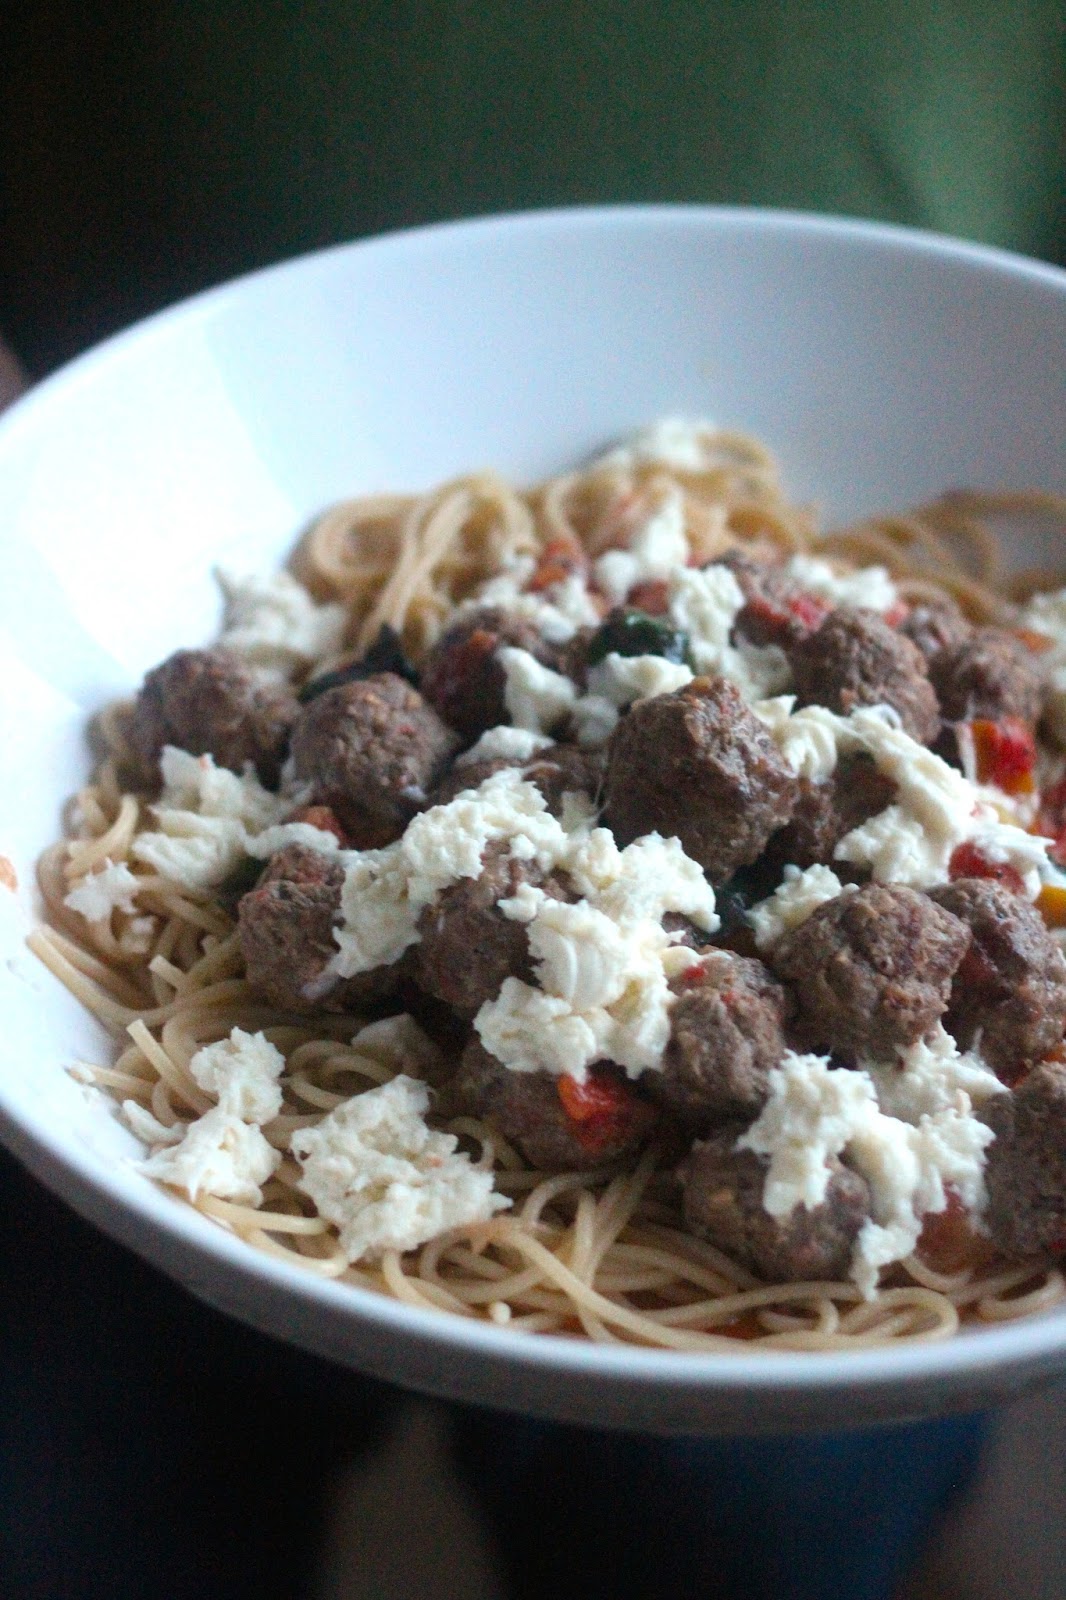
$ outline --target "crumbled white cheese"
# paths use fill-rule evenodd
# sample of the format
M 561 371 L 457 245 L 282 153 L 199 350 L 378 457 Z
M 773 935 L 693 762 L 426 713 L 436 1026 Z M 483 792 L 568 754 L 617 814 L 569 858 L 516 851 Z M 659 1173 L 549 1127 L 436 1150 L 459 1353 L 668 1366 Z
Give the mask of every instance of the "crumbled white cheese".
M 960 1090 L 975 1104 L 980 1104 L 993 1096 L 1007 1092 L 1005 1085 L 976 1052 L 963 1053 L 939 1021 L 926 1038 L 898 1051 L 894 1062 L 868 1062 L 864 1064 L 874 1084 L 880 1109 L 886 1114 L 916 1125 L 924 1115 L 932 1115 L 958 1106 Z
M 637 701 L 676 691 L 692 681 L 694 675 L 687 665 L 670 661 L 663 656 L 651 654 L 627 656 L 612 651 L 588 673 L 589 696 L 607 700 L 612 706 L 621 709 Z M 574 707 L 574 715 L 580 714 L 580 704 Z
M 164 1125 L 148 1110 L 132 1099 L 128 1099 L 122 1103 L 122 1113 L 132 1133 L 150 1148 L 171 1146 L 180 1143 L 187 1131 L 188 1124 L 180 1120 L 171 1125 Z
M 676 486 L 670 486 L 646 520 L 633 531 L 625 549 L 609 550 L 596 561 L 593 571 L 598 588 L 614 603 L 621 603 L 638 582 L 670 579 L 675 568 L 686 566 L 689 554 L 684 498 Z
M 786 696 L 759 702 L 753 707 L 794 772 L 815 782 L 827 780 L 843 757 L 863 753 L 897 786 L 894 800 L 888 807 L 846 835 L 833 852 L 838 860 L 869 867 L 876 881 L 926 889 L 948 881 L 951 855 L 960 844 L 971 841 L 991 860 L 1010 863 L 1021 875 L 1032 898 L 1051 873 L 1046 841 L 1003 821 L 968 779 L 900 728 L 897 714 L 887 706 L 857 709 L 846 718 L 816 705 L 793 711 L 793 700 Z
M 883 613 L 892 609 L 899 601 L 899 593 L 887 570 L 881 566 L 871 566 L 839 573 L 824 559 L 798 553 L 788 559 L 784 569 L 806 592 L 834 606 L 845 605 L 868 608 Z
M 503 667 L 506 679 L 504 697 L 506 708 L 515 727 L 547 735 L 563 721 L 576 700 L 576 688 L 569 678 L 545 666 L 527 651 L 511 646 L 500 646 L 495 656 Z
M 662 1055 L 669 1037 L 670 978 L 692 959 L 660 925 L 668 911 L 685 916 L 712 933 L 719 924 L 712 891 L 697 864 L 685 856 L 678 840 L 650 834 L 620 851 L 608 829 L 575 835 L 560 862 L 582 897 L 575 905 L 555 900 L 529 884 L 499 906 L 505 915 L 527 923 L 539 988 L 515 979 L 506 980 L 497 998 L 481 1006 L 474 1025 L 485 1047 L 511 1070 L 569 1074 L 583 1081 L 590 1063 L 605 1057 L 621 1064 L 633 1078 L 647 1070 L 662 1070 Z
M 1033 658 L 1033 662 L 1042 677 L 1045 689 L 1044 711 L 1046 724 L 1061 747 L 1066 747 L 1066 587 L 1055 591 L 1033 595 L 1021 613 L 1018 621 L 1022 627 L 1040 634 L 1049 640 L 1050 648 Z
M 336 836 L 304 823 L 282 823 L 283 816 L 293 808 L 293 800 L 267 791 L 249 767 L 242 776 L 216 765 L 211 755 L 194 756 L 168 745 L 160 758 L 164 785 L 160 799 L 152 807 L 157 829 L 138 834 L 131 847 L 131 854 L 188 893 L 201 896 L 213 890 L 250 855 L 265 858 L 290 843 L 302 843 L 326 853 L 337 850 Z
M 135 899 L 138 888 L 138 880 L 125 863 L 114 863 L 106 857 L 102 868 L 81 879 L 64 898 L 64 905 L 78 913 L 91 923 L 108 922 L 115 909 L 131 915 L 135 909 Z
M 844 885 L 828 866 L 817 864 L 802 871 L 795 865 L 785 866 L 783 881 L 768 898 L 752 906 L 747 913 L 747 919 L 752 927 L 757 948 L 761 951 L 771 948 L 786 934 L 802 924 L 822 905 L 844 893 L 855 893 L 855 885 Z
M 782 756 L 797 776 L 813 782 L 824 782 L 834 774 L 839 760 L 841 735 L 846 720 L 825 707 L 814 705 L 795 710 L 795 696 L 783 695 L 754 702 L 752 709 L 768 729 Z
M 944 1210 L 950 1187 L 967 1207 L 978 1213 L 984 1202 L 984 1152 L 994 1135 L 973 1113 L 970 1095 L 960 1084 L 973 1072 L 937 1040 L 924 1055 L 914 1051 L 893 1072 L 915 1071 L 915 1083 L 896 1090 L 891 1104 L 900 1115 L 888 1114 L 879 1104 L 873 1075 L 867 1071 L 831 1068 L 826 1058 L 789 1052 L 770 1076 L 770 1098 L 756 1122 L 740 1138 L 736 1146 L 770 1157 L 762 1201 L 769 1215 L 784 1220 L 800 1205 L 813 1209 L 825 1199 L 830 1177 L 829 1158 L 842 1155 L 868 1181 L 872 1215 L 862 1226 L 853 1253 L 851 1276 L 866 1295 L 874 1293 L 881 1267 L 908 1256 L 918 1240 L 923 1215 Z M 957 1082 L 939 1089 L 929 1087 L 938 1061 Z
M 600 619 L 599 611 L 581 575 L 575 572 L 538 593 L 527 593 L 525 588 L 537 566 L 533 556 L 522 556 L 479 587 L 475 594 L 459 607 L 460 613 L 485 607 L 500 607 L 532 624 L 548 643 L 566 644 L 581 627 L 596 626 Z
M 500 725 L 484 732 L 475 744 L 457 758 L 455 766 L 459 767 L 482 761 L 501 759 L 510 760 L 518 765 L 530 760 L 541 751 L 551 746 L 553 741 L 545 735 L 524 728 L 507 725 Z
M 596 460 L 592 465 L 631 469 L 636 466 L 660 464 L 682 470 L 705 471 L 722 464 L 724 458 L 720 430 L 708 420 L 691 420 L 679 417 L 666 417 L 636 431 L 632 435 Z
M 240 655 L 252 666 L 272 675 L 285 677 L 338 653 L 342 647 L 346 616 L 345 606 L 334 602 L 318 606 L 308 591 L 287 572 L 239 577 L 220 568 L 216 574 L 225 599 L 225 616 L 219 643 Z
M 734 646 L 729 640 L 737 616 L 745 602 L 734 573 L 725 565 L 713 564 L 701 569 L 685 568 L 673 571 L 668 607 L 671 622 L 688 635 L 690 656 L 700 674 L 721 675 L 733 681 L 746 699 L 757 700 L 779 694 L 791 683 L 791 671 L 784 653 L 776 645 L 756 646 L 743 641 Z
M 282 1104 L 282 1095 L 278 1080 L 285 1068 L 284 1057 L 262 1032 L 251 1034 L 235 1026 L 227 1038 L 203 1047 L 194 1054 L 189 1063 L 189 1071 L 199 1086 L 217 1099 L 219 1108 L 247 1122 L 262 1125 L 277 1116 Z
M 395 961 L 418 938 L 417 923 L 422 910 L 455 881 L 480 875 L 482 853 L 491 841 L 507 839 L 512 855 L 537 862 L 547 872 L 566 852 L 567 835 L 560 822 L 549 814 L 544 796 L 515 769 L 494 774 L 476 790 L 467 790 L 445 805 L 433 807 L 414 818 L 399 841 L 380 850 L 341 853 L 346 872 L 341 901 L 341 920 L 335 935 L 339 949 L 331 968 L 346 978 Z
M 600 749 L 607 744 L 619 720 L 619 712 L 613 703 L 603 696 L 585 695 L 576 700 L 571 712 L 571 735 L 581 747 L 588 749 Z
M 184 1189 L 193 1200 L 203 1193 L 256 1207 L 262 1203 L 261 1185 L 277 1170 L 282 1154 L 269 1144 L 258 1127 L 249 1125 L 236 1115 L 217 1105 L 186 1128 L 180 1143 L 159 1149 L 137 1167 L 144 1174 L 174 1187 Z
M 403 1074 L 386 1084 L 345 1101 L 318 1124 L 293 1134 L 292 1151 L 303 1166 L 299 1186 L 311 1198 L 321 1216 L 338 1227 L 341 1245 L 350 1261 L 379 1258 L 387 1250 L 409 1251 L 449 1229 L 484 1221 L 512 1202 L 493 1191 L 492 1171 L 474 1167 L 467 1155 L 458 1151 L 455 1136 L 432 1131 L 424 1121 L 430 1099 L 426 1085 Z

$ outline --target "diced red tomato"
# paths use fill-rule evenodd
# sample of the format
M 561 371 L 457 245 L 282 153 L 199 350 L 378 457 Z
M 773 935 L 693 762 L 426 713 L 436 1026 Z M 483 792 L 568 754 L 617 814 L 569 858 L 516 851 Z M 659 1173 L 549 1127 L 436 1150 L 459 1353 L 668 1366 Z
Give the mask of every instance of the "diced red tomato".
M 904 622 L 910 613 L 910 606 L 902 601 L 896 601 L 883 615 L 883 619 L 890 627 L 897 628 Z
M 950 1275 L 970 1267 L 978 1267 L 992 1255 L 992 1249 L 987 1239 L 976 1231 L 969 1214 L 956 1192 L 949 1189 L 945 1211 L 924 1216 L 916 1253 L 925 1265 L 933 1271 Z
M 587 569 L 588 562 L 586 554 L 576 542 L 564 538 L 560 538 L 549 542 L 539 556 L 536 568 L 527 585 L 529 592 L 541 592 L 577 573 L 583 574 Z
M 347 846 L 348 836 L 339 820 L 331 808 L 325 805 L 307 805 L 296 810 L 286 820 L 290 822 L 302 822 L 326 832 L 332 833 L 343 847 Z
M 568 1074 L 556 1079 L 559 1099 L 580 1143 L 590 1151 L 608 1151 L 610 1147 L 624 1143 L 641 1123 L 650 1120 L 651 1109 L 640 1100 L 628 1084 L 602 1068 L 591 1067 L 583 1084 Z
M 665 616 L 668 605 L 668 584 L 661 580 L 645 580 L 633 586 L 628 593 L 626 604 L 651 616 Z
M 795 622 L 810 631 L 816 631 L 831 608 L 815 597 L 804 593 L 797 593 L 780 602 L 763 595 L 756 595 L 744 606 L 746 616 L 759 624 L 770 642 L 786 643 L 793 636 Z
M 978 719 L 968 724 L 972 736 L 978 782 L 995 785 L 1007 794 L 1031 794 L 1035 787 L 1036 742 L 1032 729 L 1017 717 L 1007 717 L 1000 720 Z
M 949 877 L 953 880 L 961 878 L 986 878 L 1000 882 L 1014 893 L 1025 895 L 1025 885 L 1023 877 L 1012 864 L 990 861 L 973 842 L 967 841 L 957 847 L 950 857 L 949 866 Z

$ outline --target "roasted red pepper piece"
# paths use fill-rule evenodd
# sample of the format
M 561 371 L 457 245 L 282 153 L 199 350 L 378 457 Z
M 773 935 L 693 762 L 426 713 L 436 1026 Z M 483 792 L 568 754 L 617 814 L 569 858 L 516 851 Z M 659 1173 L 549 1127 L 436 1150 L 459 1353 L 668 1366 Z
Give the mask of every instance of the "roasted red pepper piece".
M 1007 794 L 1030 794 L 1035 788 L 1036 743 L 1032 729 L 1018 718 L 1008 717 L 1000 720 L 978 719 L 969 724 L 973 742 L 978 782 L 995 785 Z
M 577 573 L 584 575 L 588 564 L 587 557 L 579 545 L 563 537 L 548 543 L 540 554 L 535 570 L 527 585 L 529 592 L 541 592 Z
M 579 1141 L 589 1151 L 604 1151 L 627 1142 L 642 1124 L 650 1123 L 652 1112 L 627 1083 L 602 1067 L 592 1066 L 583 1083 L 568 1074 L 557 1078 L 558 1097 Z
M 1000 882 L 1015 894 L 1024 895 L 1026 891 L 1023 877 L 1012 864 L 990 861 L 973 842 L 968 841 L 958 846 L 952 854 L 949 863 L 949 877 L 953 880 L 961 878 L 985 878 Z

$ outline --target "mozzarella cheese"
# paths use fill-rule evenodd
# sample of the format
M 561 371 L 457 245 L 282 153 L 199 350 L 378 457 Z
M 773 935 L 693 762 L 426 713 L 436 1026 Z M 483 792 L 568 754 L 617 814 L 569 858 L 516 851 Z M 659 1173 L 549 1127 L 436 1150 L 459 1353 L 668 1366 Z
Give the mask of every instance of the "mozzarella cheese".
M 339 848 L 335 835 L 303 823 L 283 823 L 281 819 L 293 808 L 293 799 L 267 791 L 249 767 L 242 776 L 216 766 L 212 755 L 195 756 L 167 745 L 162 754 L 163 793 L 152 809 L 156 827 L 135 837 L 130 854 L 184 891 L 199 897 L 210 893 L 250 855 L 265 858 L 288 844 L 300 843 L 329 854 Z
M 505 706 L 515 727 L 541 734 L 548 734 L 565 720 L 577 697 L 575 686 L 569 678 L 545 666 L 527 651 L 511 646 L 501 646 L 496 653 L 496 658 L 502 666 L 506 677 L 504 696 Z
M 79 880 L 64 898 L 64 905 L 83 916 L 91 923 L 108 922 L 114 910 L 128 914 L 134 913 L 136 895 L 139 887 L 137 879 L 125 863 L 114 863 L 107 856 L 101 868 Z
M 745 601 L 735 576 L 725 565 L 711 565 L 701 569 L 687 568 L 676 570 L 672 576 L 668 606 L 671 621 L 688 635 L 690 655 L 699 673 L 728 677 L 749 701 L 780 694 L 791 683 L 791 672 L 783 652 L 776 646 L 756 646 L 743 642 L 734 645 L 730 641 L 736 618 Z
M 851 1276 L 867 1297 L 875 1292 L 881 1268 L 910 1254 L 918 1240 L 924 1215 L 944 1210 L 951 1187 L 969 1210 L 978 1214 L 985 1203 L 984 1153 L 994 1135 L 974 1114 L 970 1089 L 984 1097 L 992 1091 L 985 1074 L 937 1037 L 931 1045 L 905 1053 L 897 1066 L 880 1072 L 830 1068 L 827 1058 L 789 1053 L 770 1075 L 770 1098 L 756 1122 L 740 1137 L 736 1146 L 769 1157 L 762 1202 L 769 1215 L 786 1220 L 799 1204 L 812 1209 L 825 1200 L 830 1177 L 829 1158 L 841 1155 L 869 1184 L 872 1214 L 860 1230 L 852 1257 Z M 878 1101 L 878 1086 L 890 1086 L 884 1110 Z M 907 1082 L 895 1086 L 888 1072 Z
M 455 766 L 460 767 L 477 762 L 500 759 L 511 760 L 517 765 L 530 760 L 541 751 L 551 746 L 553 741 L 544 735 L 527 729 L 506 725 L 499 725 L 483 733 L 474 745 L 456 759 Z
M 256 1207 L 262 1203 L 261 1185 L 277 1170 L 282 1155 L 269 1144 L 258 1127 L 250 1125 L 233 1113 L 217 1106 L 187 1127 L 180 1142 L 161 1148 L 137 1166 L 148 1176 L 185 1191 L 193 1201 L 203 1193 Z
M 492 1171 L 474 1166 L 467 1155 L 458 1151 L 456 1137 L 431 1130 L 425 1120 L 430 1098 L 425 1084 L 402 1074 L 385 1084 L 345 1101 L 315 1126 L 296 1132 L 291 1147 L 302 1168 L 299 1186 L 311 1198 L 320 1214 L 338 1228 L 341 1246 L 350 1261 L 379 1258 L 385 1251 L 410 1251 L 447 1230 L 487 1220 L 511 1201 L 493 1191 Z
M 281 1109 L 282 1096 L 278 1081 L 285 1067 L 284 1057 L 262 1032 L 251 1034 L 235 1026 L 228 1038 L 203 1047 L 194 1054 L 189 1063 L 189 1071 L 199 1086 L 217 1099 L 220 1108 L 248 1123 L 263 1124 L 273 1119 Z
M 850 572 L 838 572 L 824 559 L 798 553 L 788 559 L 784 570 L 804 591 L 833 606 L 846 605 L 866 608 L 885 613 L 899 603 L 899 593 L 887 570 L 881 566 L 864 567 Z
M 317 605 L 308 591 L 287 572 L 239 577 L 220 568 L 216 575 L 224 596 L 225 612 L 220 644 L 243 657 L 252 666 L 269 675 L 285 678 L 322 660 L 340 653 L 347 616 L 345 606 L 335 603 Z
M 639 582 L 668 579 L 676 567 L 684 567 L 689 557 L 684 498 L 679 490 L 672 486 L 643 523 L 634 530 L 625 550 L 609 550 L 595 562 L 593 570 L 597 585 L 614 605 L 623 602 L 631 589 Z
M 623 708 L 637 701 L 676 691 L 692 681 L 694 674 L 686 664 L 668 661 L 664 656 L 650 654 L 627 656 L 612 651 L 588 673 L 588 695 L 606 700 L 615 708 Z
M 844 893 L 855 893 L 855 885 L 844 885 L 830 868 L 817 864 L 802 871 L 795 865 L 787 865 L 784 870 L 783 881 L 768 898 L 751 907 L 746 917 L 752 927 L 757 948 L 761 951 L 769 950 L 786 934 L 806 921 L 818 907 Z

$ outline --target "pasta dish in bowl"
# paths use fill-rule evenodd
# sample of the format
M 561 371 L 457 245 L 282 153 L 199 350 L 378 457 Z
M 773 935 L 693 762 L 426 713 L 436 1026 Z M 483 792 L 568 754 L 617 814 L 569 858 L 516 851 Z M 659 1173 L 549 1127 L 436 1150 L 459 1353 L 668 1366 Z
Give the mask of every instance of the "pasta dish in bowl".
M 633 428 L 663 406 L 661 381 L 635 363 L 628 429 L 600 375 L 577 387 L 577 433 L 543 421 L 573 369 L 576 309 L 548 351 L 537 446 L 502 447 L 489 384 L 462 436 L 436 445 L 452 472 L 490 458 L 495 466 L 410 494 L 393 486 L 440 480 L 432 452 L 416 465 L 346 461 L 343 441 L 312 433 L 255 361 L 264 294 L 294 355 L 329 356 L 301 311 L 289 333 L 286 306 L 317 270 L 347 307 L 352 271 L 405 241 L 384 241 L 267 274 L 172 315 L 234 481 L 218 493 L 219 449 L 189 412 L 151 429 L 156 461 L 180 448 L 212 463 L 213 492 L 172 471 L 152 529 L 117 518 L 108 534 L 133 586 L 178 560 L 164 611 L 109 591 L 81 605 L 88 560 L 66 545 L 77 663 L 53 671 L 29 640 L 22 659 L 52 690 L 94 672 L 67 710 L 50 801 L 74 794 L 63 832 L 23 813 L 5 839 L 22 897 L 37 853 L 44 916 L 12 970 L 14 1007 L 52 972 L 44 1031 L 55 1115 L 14 1070 L 4 1136 L 97 1217 L 225 1306 L 373 1371 L 554 1414 L 672 1426 L 781 1424 L 846 1387 L 875 1410 L 935 1405 L 1056 1357 L 1064 1197 L 1060 1093 L 1066 986 L 1060 710 L 1064 608 L 1053 571 L 1009 576 L 1000 558 L 1033 528 L 1029 553 L 1049 568 L 1062 509 L 1054 463 L 1039 455 L 993 477 L 957 453 L 883 483 L 865 461 L 823 461 L 829 506 L 795 423 L 720 375 L 711 386 L 676 367 L 669 400 L 758 430 L 676 419 Z M 596 280 L 612 228 L 658 252 L 671 227 L 723 295 L 758 296 L 712 239 L 783 252 L 828 319 L 824 267 L 857 237 L 885 276 L 959 270 L 950 248 L 846 225 L 643 212 L 475 225 L 423 235 L 460 266 L 498 239 L 501 298 L 524 238 L 556 228 Z M 74 369 L 7 424 L 12 460 L 44 420 L 78 404 Z M 59 535 L 40 476 L 21 503 L 49 560 Z M 154 383 L 165 320 L 126 338 Z M 79 639 L 108 633 L 125 652 L 107 671 Z M 86 783 L 76 732 L 94 714 L 94 766 Z M 439 269 L 418 314 L 439 321 Z M 585 465 L 537 481 L 537 470 L 585 455 Z M 59 1174 L 46 1130 L 67 1124 Z M 432 438 L 430 394 L 410 433 Z

